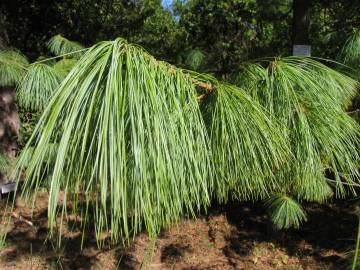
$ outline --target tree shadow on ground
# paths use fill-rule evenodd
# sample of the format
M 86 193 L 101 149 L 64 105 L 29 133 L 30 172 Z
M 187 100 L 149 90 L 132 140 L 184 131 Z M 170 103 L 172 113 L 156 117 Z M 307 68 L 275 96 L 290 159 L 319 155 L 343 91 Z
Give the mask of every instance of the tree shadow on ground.
M 277 231 L 270 225 L 269 220 L 262 205 L 230 203 L 224 206 L 220 207 L 220 212 L 225 213 L 228 222 L 234 226 L 235 228 L 227 239 L 228 244 L 223 249 L 224 254 L 228 257 L 235 253 L 241 256 L 247 256 L 252 250 L 254 241 L 259 242 L 270 242 L 279 247 L 285 249 L 290 256 L 296 256 L 300 258 L 307 256 L 315 257 L 319 261 L 336 265 L 332 269 L 339 269 L 339 265 L 345 264 L 344 253 L 352 247 L 356 238 L 357 218 L 353 210 L 353 203 L 341 201 L 336 201 L 325 205 L 320 205 L 315 203 L 304 205 L 308 215 L 308 221 L 301 226 L 298 230 L 293 229 L 280 231 Z M 219 213 L 219 209 L 215 209 L 209 213 Z

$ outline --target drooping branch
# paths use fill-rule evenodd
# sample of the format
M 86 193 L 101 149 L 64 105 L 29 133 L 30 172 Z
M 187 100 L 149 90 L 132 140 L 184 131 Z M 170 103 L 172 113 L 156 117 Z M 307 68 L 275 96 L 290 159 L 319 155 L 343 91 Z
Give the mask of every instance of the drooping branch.
M 197 97 L 197 100 L 200 102 L 206 98 L 206 97 L 210 95 L 216 91 L 216 87 L 212 84 L 208 82 L 204 82 L 196 79 L 193 79 L 192 81 L 194 85 L 195 85 L 205 91 L 206 92 L 202 94 Z
M 196 79 L 193 79 L 192 82 L 197 86 L 203 89 L 207 92 L 214 92 L 216 89 L 216 87 L 210 83 L 201 81 Z

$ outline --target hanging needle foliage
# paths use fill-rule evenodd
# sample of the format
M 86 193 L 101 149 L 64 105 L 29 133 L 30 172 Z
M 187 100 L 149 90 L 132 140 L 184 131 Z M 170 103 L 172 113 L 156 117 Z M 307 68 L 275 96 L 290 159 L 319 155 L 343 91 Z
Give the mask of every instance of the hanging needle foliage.
M 28 111 L 41 111 L 45 108 L 54 92 L 58 87 L 61 81 L 61 75 L 59 75 L 53 67 L 46 64 L 40 63 L 34 63 L 29 66 L 26 71 L 25 75 L 20 82 L 17 88 L 17 100 L 20 107 Z
M 86 224 L 90 204 L 93 210 L 95 231 L 99 239 L 102 232 L 106 231 L 111 232 L 112 241 L 118 241 L 120 236 L 128 239 L 142 228 L 146 228 L 150 234 L 157 234 L 161 227 L 174 221 L 184 212 L 193 214 L 209 203 L 210 199 L 209 188 L 212 184 L 212 169 L 207 136 L 196 98 L 196 91 L 190 77 L 164 63 L 155 61 L 152 57 L 139 48 L 128 44 L 122 38 L 109 42 L 102 42 L 92 47 L 76 65 L 62 83 L 40 120 L 25 150 L 33 144 L 35 145 L 29 162 L 29 155 L 19 156 L 18 173 L 26 168 L 26 181 L 22 193 L 28 198 L 39 186 L 42 181 L 49 181 L 50 193 L 48 216 L 50 228 L 54 228 L 58 210 L 65 214 L 66 206 L 71 199 L 77 204 L 76 194 L 85 194 L 85 209 L 81 213 Z M 49 168 L 47 159 L 48 145 L 57 143 L 56 161 L 49 177 L 44 179 L 44 168 Z M 64 206 L 59 210 L 57 206 L 61 190 L 63 193 Z
M 48 212 L 49 225 L 53 234 L 58 214 L 63 218 L 71 200 L 73 209 L 81 216 L 85 227 L 91 212 L 98 242 L 103 232 L 108 232 L 115 243 L 121 239 L 128 239 L 144 228 L 153 236 L 163 227 L 175 221 L 183 214 L 193 215 L 208 205 L 212 197 L 222 201 L 229 196 L 245 198 L 256 198 L 268 193 L 265 189 L 277 187 L 272 170 L 278 168 L 289 155 L 288 149 L 275 122 L 262 111 L 262 107 L 240 88 L 173 67 L 166 63 L 157 61 L 138 46 L 128 44 L 122 38 L 112 41 L 99 43 L 90 48 L 73 68 L 57 90 L 43 114 L 21 156 L 17 165 L 18 175 L 25 171 L 26 178 L 21 195 L 29 199 L 43 183 L 50 186 L 50 194 Z M 214 110 L 206 100 L 198 97 L 199 88 L 212 83 L 217 91 L 206 95 L 214 97 Z M 48 160 L 50 145 L 56 156 L 55 166 Z M 63 206 L 57 206 L 61 195 Z M 206 110 L 200 110 L 199 101 L 202 105 Z
M 23 56 L 20 52 L 13 50 L 0 50 L 0 86 L 12 86 L 16 84 L 21 80 L 28 65 L 28 62 L 25 56 Z
M 26 74 L 30 77 L 19 88 L 19 96 L 26 93 L 33 96 L 45 89 L 52 97 L 46 108 L 44 101 L 41 106 L 31 104 L 29 108 L 45 108 L 43 113 L 17 164 L 18 179 L 25 173 L 22 196 L 34 200 L 40 185 L 49 186 L 48 220 L 51 234 L 59 227 L 59 244 L 61 244 L 61 226 L 69 208 L 81 217 L 84 228 L 92 222 L 100 246 L 103 233 L 107 232 L 113 242 L 128 240 L 143 228 L 152 236 L 184 214 L 194 215 L 207 207 L 212 198 L 224 203 L 229 197 L 242 200 L 272 198 L 268 204 L 277 228 L 297 227 L 306 217 L 298 201 L 323 201 L 332 196 L 334 186 L 338 194 L 343 195 L 348 191 L 343 184 L 352 184 L 359 178 L 359 126 L 344 111 L 354 94 L 356 82 L 314 60 L 290 57 L 259 64 L 244 64 L 236 82 L 238 86 L 220 82 L 212 77 L 180 69 L 155 59 L 138 46 L 129 44 L 121 38 L 114 41 L 100 42 L 87 50 L 79 60 L 64 58 L 51 66 L 40 63 L 30 65 Z M 58 38 L 57 54 L 76 52 L 79 48 L 61 48 L 61 38 L 54 37 L 53 45 Z M 60 85 L 55 87 L 59 77 L 64 78 Z M 57 216 L 61 216 L 60 227 L 57 223 Z M 329 182 L 329 173 L 335 179 Z
M 307 220 L 306 214 L 299 203 L 291 197 L 281 194 L 271 196 L 266 202 L 270 213 L 270 215 L 275 227 L 278 229 L 299 228 L 301 224 Z
M 360 29 L 356 29 L 353 33 L 347 40 L 345 43 L 339 56 L 339 61 L 347 65 L 341 69 L 348 67 L 352 68 L 346 70 L 353 78 L 359 81 L 360 75 Z M 356 97 L 352 100 L 352 104 L 349 108 L 351 116 L 355 119 L 360 123 L 360 96 L 358 92 Z
M 360 69 L 360 29 L 356 29 L 352 35 L 348 38 L 343 47 L 339 56 L 339 60 L 346 65 L 352 67 L 355 71 L 359 71 Z
M 356 79 L 359 80 L 360 76 L 360 29 L 356 29 L 353 33 L 347 40 L 344 45 L 340 54 L 339 59 L 342 62 L 346 65 L 352 68 L 349 73 Z M 356 239 L 355 250 L 349 252 L 347 255 L 352 258 L 351 263 L 347 268 L 354 270 L 360 268 L 359 252 L 360 238 L 360 219 L 359 219 L 357 231 L 357 235 Z M 349 114 L 360 123 L 360 113 L 359 109 L 360 101 L 360 96 L 358 92 L 357 95 L 353 100 L 351 108 L 352 112 Z M 359 213 L 356 214 L 359 216 Z
M 216 87 L 216 91 L 211 95 L 207 95 L 201 105 L 204 117 L 206 121 L 211 139 L 213 155 L 213 162 L 215 165 L 216 176 L 215 187 L 215 194 L 221 202 L 226 201 L 230 192 L 232 198 L 246 200 L 263 198 L 267 196 L 274 190 L 279 188 L 274 172 L 281 167 L 287 165 L 284 161 L 291 158 L 288 146 L 286 142 L 283 138 L 277 121 L 266 114 L 261 106 L 255 101 L 242 89 L 229 84 L 218 83 L 213 79 L 212 84 Z
M 80 58 L 82 55 L 82 53 L 74 53 L 76 52 L 84 49 L 83 45 L 77 42 L 73 41 L 71 41 L 60 35 L 56 35 L 50 39 L 47 45 L 49 50 L 54 54 L 57 56 L 68 55 L 68 57 L 72 58 Z
M 312 59 L 290 57 L 270 61 L 265 69 L 261 64 L 251 64 L 245 65 L 237 80 L 237 84 L 248 90 L 251 95 L 257 100 L 287 128 L 283 130 L 283 135 L 289 140 L 295 160 L 291 163 L 288 172 L 283 174 L 282 179 L 284 192 L 296 194 L 299 200 L 322 201 L 331 196 L 332 192 L 327 177 L 332 173 L 338 195 L 344 195 L 346 191 L 343 181 L 349 186 L 359 179 L 359 138 L 360 133 L 359 126 L 344 110 L 355 93 L 357 83 L 348 77 L 331 69 Z

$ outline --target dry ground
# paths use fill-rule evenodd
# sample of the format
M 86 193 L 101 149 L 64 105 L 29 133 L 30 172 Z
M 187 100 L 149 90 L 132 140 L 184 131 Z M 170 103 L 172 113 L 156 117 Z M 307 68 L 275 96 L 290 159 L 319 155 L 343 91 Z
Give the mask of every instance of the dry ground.
M 40 269 L 140 269 L 143 265 L 144 269 L 180 269 L 187 270 L 204 269 L 283 270 L 314 270 L 327 269 L 334 270 L 345 269 L 345 251 L 353 246 L 357 224 L 356 218 L 353 212 L 352 203 L 332 203 L 326 206 L 322 206 L 315 204 L 308 205 L 309 221 L 298 231 L 275 232 L 269 227 L 267 218 L 261 206 L 248 204 L 228 204 L 224 206 L 214 206 L 209 212 L 196 219 L 185 219 L 172 227 L 163 231 L 155 241 L 150 241 L 145 234 L 139 235 L 129 247 L 125 249 L 119 246 L 107 247 L 103 250 L 98 250 L 93 236 L 88 232 L 83 251 L 79 251 L 81 236 L 80 232 L 67 230 L 65 234 L 65 247 L 60 251 L 55 251 L 51 241 L 45 241 L 47 236 L 46 221 L 47 196 L 43 193 L 37 202 L 32 218 L 30 208 L 19 200 L 13 213 L 14 221 L 11 226 L 6 247 L 0 250 L 0 270 L 21 269 L 31 270 Z M 27 223 L 23 219 L 31 221 L 33 225 Z M 1 201 L 0 207 L 4 207 L 4 201 Z

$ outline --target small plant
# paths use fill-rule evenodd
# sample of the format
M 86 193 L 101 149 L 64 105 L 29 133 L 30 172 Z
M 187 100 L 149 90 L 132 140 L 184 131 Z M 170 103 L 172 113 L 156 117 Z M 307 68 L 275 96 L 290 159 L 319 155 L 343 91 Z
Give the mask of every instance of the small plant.
M 280 194 L 278 195 L 274 195 L 269 199 L 268 199 L 266 203 L 268 207 L 271 218 L 276 228 L 278 229 L 299 228 L 301 224 L 307 220 L 305 211 L 302 208 L 300 204 L 293 199 L 286 195 Z

